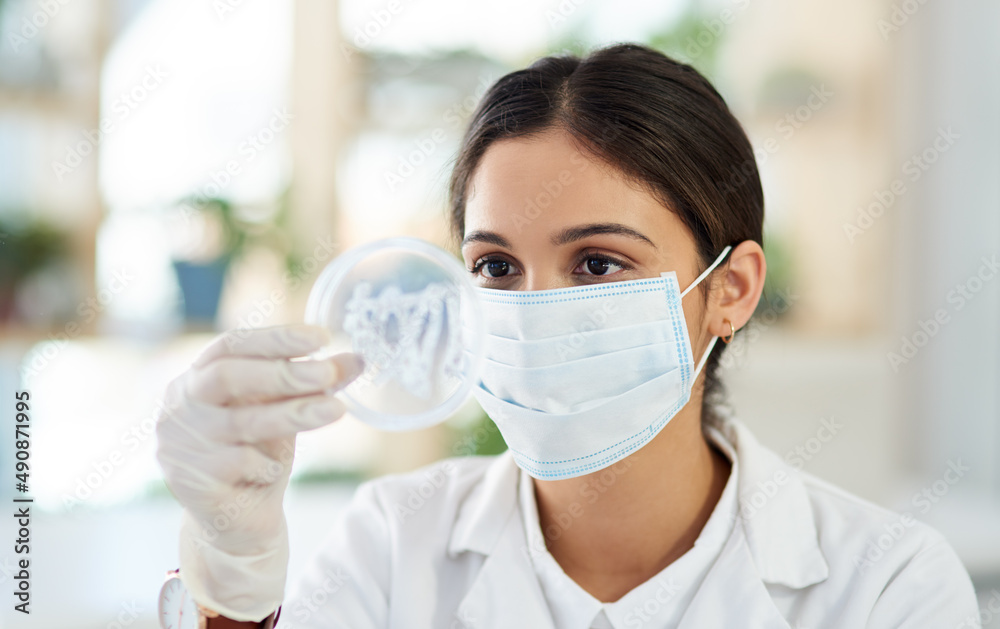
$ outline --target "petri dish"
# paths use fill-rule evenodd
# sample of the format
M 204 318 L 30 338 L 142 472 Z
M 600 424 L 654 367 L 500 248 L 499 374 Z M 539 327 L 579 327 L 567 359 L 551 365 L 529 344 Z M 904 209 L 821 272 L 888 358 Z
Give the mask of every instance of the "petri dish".
M 478 380 L 483 353 L 484 328 L 478 295 L 466 269 L 448 252 L 423 240 L 400 237 L 377 241 L 347 250 L 325 267 L 311 289 L 305 312 L 306 323 L 324 326 L 331 330 L 332 342 L 313 357 L 349 351 L 360 354 L 366 362 L 363 374 L 335 394 L 343 398 L 350 412 L 360 420 L 379 429 L 392 431 L 420 429 L 444 421 L 465 402 Z

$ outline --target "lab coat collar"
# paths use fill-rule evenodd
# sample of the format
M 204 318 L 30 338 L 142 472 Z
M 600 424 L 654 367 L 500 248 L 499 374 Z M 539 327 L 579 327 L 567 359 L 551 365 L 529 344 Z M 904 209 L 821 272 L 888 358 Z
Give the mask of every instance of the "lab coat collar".
M 535 629 L 555 629 L 543 592 L 531 566 L 527 542 L 517 505 L 518 470 L 510 452 L 506 451 L 498 456 L 488 467 L 483 480 L 472 492 L 460 509 L 449 543 L 448 552 L 453 556 L 464 551 L 475 551 L 487 557 L 459 606 L 455 617 L 466 627 L 531 627 Z
M 739 499 L 738 522 L 742 523 L 746 538 L 746 544 L 762 581 L 798 589 L 823 581 L 829 576 L 829 566 L 819 546 L 818 534 L 808 493 L 800 473 L 769 449 L 762 446 L 743 423 L 731 417 L 724 417 L 719 427 L 721 433 L 735 447 L 739 469 L 738 487 Z
M 766 629 L 792 629 L 775 605 L 757 569 L 747 540 L 745 528 L 738 522 L 734 530 L 678 623 L 678 629 L 702 629 L 706 627 L 752 627 Z
M 482 482 L 477 484 L 460 508 L 449 542 L 448 551 L 451 557 L 465 551 L 473 551 L 486 555 L 490 554 L 507 524 L 509 517 L 514 511 L 517 499 L 517 489 L 518 469 L 510 451 L 508 450 L 499 455 L 488 466 Z
M 456 617 L 464 626 L 477 629 L 520 627 L 529 627 L 533 629 L 556 629 L 544 594 L 531 564 L 521 518 L 517 510 L 511 510 L 506 517 L 495 544 L 458 607 Z

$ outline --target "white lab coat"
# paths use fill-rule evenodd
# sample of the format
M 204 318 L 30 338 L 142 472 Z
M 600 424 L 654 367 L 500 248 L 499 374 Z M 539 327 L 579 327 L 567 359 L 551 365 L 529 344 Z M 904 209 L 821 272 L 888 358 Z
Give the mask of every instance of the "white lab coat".
M 728 418 L 721 429 L 737 453 L 740 518 L 680 621 L 680 629 L 724 627 L 811 628 L 864 628 L 931 627 L 947 629 L 976 626 L 977 604 L 969 576 L 952 548 L 935 529 L 862 500 L 797 469 L 760 444 L 740 421 Z M 548 606 L 530 561 L 517 493 L 519 471 L 508 452 L 494 457 L 450 458 L 408 474 L 383 477 L 362 484 L 305 573 L 292 583 L 282 607 L 279 629 L 307 628 L 394 629 L 522 628 L 547 629 L 553 626 Z

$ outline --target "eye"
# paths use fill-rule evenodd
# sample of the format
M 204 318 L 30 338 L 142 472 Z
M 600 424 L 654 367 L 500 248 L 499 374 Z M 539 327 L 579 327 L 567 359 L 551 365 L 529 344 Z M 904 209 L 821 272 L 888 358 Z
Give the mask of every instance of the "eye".
M 499 257 L 485 257 L 476 261 L 470 273 L 481 275 L 484 279 L 497 279 L 518 274 L 517 268 L 507 260 Z
M 585 275 L 600 276 L 608 276 L 616 274 L 631 267 L 624 262 L 608 256 L 600 254 L 588 254 L 573 272 Z
M 510 272 L 511 268 L 510 264 L 506 261 L 502 260 L 491 260 L 484 263 L 480 271 L 487 277 L 496 278 L 506 276 Z

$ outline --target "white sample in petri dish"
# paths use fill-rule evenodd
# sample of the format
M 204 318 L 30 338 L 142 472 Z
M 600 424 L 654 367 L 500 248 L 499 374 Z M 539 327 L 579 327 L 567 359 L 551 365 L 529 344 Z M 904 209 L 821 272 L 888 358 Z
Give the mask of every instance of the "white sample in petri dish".
M 479 379 L 479 367 L 482 360 L 484 330 L 478 296 L 465 268 L 449 253 L 423 240 L 399 237 L 377 241 L 348 250 L 333 260 L 320 274 L 310 292 L 304 321 L 329 328 L 333 341 L 317 355 L 328 355 L 348 351 L 360 354 L 365 362 L 364 373 L 339 392 L 353 416 L 377 428 L 391 431 L 420 429 L 443 421 L 463 404 Z

